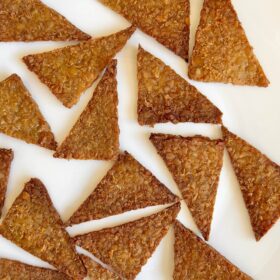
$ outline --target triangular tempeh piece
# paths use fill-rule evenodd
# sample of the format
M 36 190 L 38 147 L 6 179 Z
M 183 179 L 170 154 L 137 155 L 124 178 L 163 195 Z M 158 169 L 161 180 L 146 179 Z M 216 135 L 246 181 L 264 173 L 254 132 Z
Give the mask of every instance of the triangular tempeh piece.
M 178 222 L 175 222 L 175 242 L 174 246 L 175 254 L 175 268 L 173 276 L 173 280 L 181 280 L 185 279 L 196 280 L 214 280 L 218 279 L 237 280 L 251 280 L 252 278 L 242 272 L 235 266 L 213 248 L 199 238 L 191 231 Z
M 264 73 L 263 70 L 253 52 L 253 50 L 249 43 L 245 33 L 230 0 L 204 0 L 204 5 L 201 14 L 201 20 L 196 35 L 195 44 L 189 67 L 189 77 L 195 80 L 207 82 L 215 82 L 230 83 L 238 85 L 246 85 L 267 87 L 269 82 Z
M 7 188 L 8 178 L 9 176 L 11 163 L 13 159 L 13 151 L 11 150 L 4 149 L 0 149 L 0 217 L 1 219 L 2 210 L 4 203 Z
M 179 199 L 174 195 L 162 184 L 146 169 L 129 154 L 127 153 L 119 156 L 118 159 L 114 165 L 92 193 L 72 216 L 69 221 L 70 224 L 76 224 L 91 220 L 100 219 L 105 217 L 122 213 L 128 211 L 155 205 L 167 204 L 176 202 Z
M 0 0 L 0 41 L 54 41 L 87 40 L 91 37 L 80 30 L 72 24 L 64 17 L 38 0 Z
M 105 73 L 94 92 L 92 97 L 87 106 L 72 129 L 69 134 L 59 147 L 53 157 L 72 159 L 85 159 L 108 160 L 115 159 L 119 152 L 119 137 L 118 116 L 117 107 L 118 103 L 117 86 L 117 82 L 116 78 L 117 72 L 117 61 L 113 60 L 109 65 Z
M 138 120 L 141 125 L 153 125 L 157 123 L 173 122 L 174 123 L 182 122 L 207 123 L 221 123 L 222 112 L 216 107 L 194 87 L 181 77 L 173 70 L 169 66 L 165 65 L 162 61 L 152 55 L 140 47 L 138 53 Z
M 110 266 L 123 277 L 129 280 L 134 279 L 144 265 L 151 256 L 168 230 L 175 220 L 180 208 L 180 204 L 178 203 L 158 213 L 135 221 L 111 228 L 104 229 L 96 232 L 91 232 L 87 234 L 74 237 L 76 245 L 80 246 L 89 251 L 104 263 Z
M 20 77 L 14 74 L 1 82 L 0 83 L 0 132 L 4 133 L 8 135 L 25 141 L 25 142 L 39 145 L 48 149 L 55 150 L 57 145 L 49 126 L 39 110 L 38 106 L 33 99 L 25 87 Z
M 223 159 L 224 143 L 220 140 L 212 140 L 206 137 L 199 136 L 191 137 L 186 137 L 158 134 L 152 134 L 150 139 L 156 148 L 160 156 L 162 157 L 174 178 L 193 217 L 204 238 L 208 240 L 210 232 L 217 190 Z
M 90 40 L 73 46 L 69 46 L 51 51 L 27 56 L 23 57 L 23 60 L 29 69 L 35 73 L 43 83 L 47 85 L 55 96 L 67 107 L 71 107 L 78 102 L 81 94 L 88 88 L 89 88 L 98 77 L 102 71 L 112 59 L 123 47 L 135 30 L 134 26 L 111 35 Z
M 112 0 L 99 0 L 99 1 L 112 9 L 122 15 L 136 26 L 137 26 L 149 35 L 155 38 L 159 42 L 186 60 L 188 59 L 190 24 L 190 5 L 189 0 L 133 0 L 122 0 L 118 1 Z
M 223 131 L 225 144 L 230 156 L 233 167 L 240 185 L 244 200 L 249 213 L 252 226 L 257 240 L 260 240 L 276 222 L 280 217 L 280 166 L 273 162 L 259 151 L 242 139 L 232 133 L 223 126 Z
M 4 259 L 0 259 L 0 279 L 9 280 L 68 280 L 72 279 L 65 274 L 51 269 L 41 268 L 42 267 L 37 267 L 16 261 L 12 260 Z
M 116 274 L 117 273 L 112 272 L 107 269 L 103 267 L 99 264 L 90 258 L 84 255 L 82 255 L 80 256 L 87 270 L 88 274 L 89 275 L 87 275 L 90 280 L 121 280 L 123 279 Z
M 86 275 L 86 271 L 75 249 L 75 247 L 59 215 L 53 205 L 46 189 L 40 180 L 36 179 L 31 179 L 25 186 L 22 192 L 16 199 L 3 221 L 0 227 L 0 234 L 28 252 L 51 264 L 60 271 L 68 275 L 69 277 L 82 280 Z

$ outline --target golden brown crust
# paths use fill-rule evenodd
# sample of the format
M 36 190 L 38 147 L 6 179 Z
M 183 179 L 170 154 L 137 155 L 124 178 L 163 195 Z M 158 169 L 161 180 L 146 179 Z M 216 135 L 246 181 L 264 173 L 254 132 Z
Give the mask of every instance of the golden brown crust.
M 201 20 L 196 34 L 195 45 L 189 67 L 189 77 L 195 80 L 207 82 L 215 82 L 230 83 L 238 85 L 254 85 L 263 87 L 267 87 L 269 83 L 263 70 L 253 52 L 253 50 L 249 43 L 245 33 L 230 0 L 205 0 L 201 15 Z
M 0 0 L 0 41 L 70 41 L 87 40 L 91 37 L 80 30 L 72 24 L 64 17 L 52 9 L 43 4 L 41 1 L 35 0 Z
M 207 123 L 221 123 L 222 112 L 216 107 L 194 87 L 181 77 L 173 70 L 157 58 L 153 56 L 140 47 L 138 53 L 138 120 L 141 125 L 153 125 L 157 123 L 173 122 L 174 123 L 182 122 Z
M 13 151 L 11 150 L 4 149 L 0 149 L 0 217 L 1 219 L 2 210 L 4 203 L 7 186 L 11 163 L 13 159 Z
M 21 194 L 16 199 L 3 221 L 0 230 L 1 235 L 14 243 L 28 252 L 51 264 L 60 271 L 76 279 L 83 279 L 86 275 L 86 271 L 78 255 L 75 250 L 75 247 L 68 233 L 66 232 L 65 227 L 53 205 L 45 187 L 39 179 L 31 179 L 25 186 Z
M 89 279 L 94 280 L 120 280 L 123 279 L 116 274 L 106 269 L 96 262 L 94 261 L 90 258 L 84 255 L 82 255 L 80 256 L 87 270 Z
M 134 26 L 116 33 L 108 36 L 90 40 L 73 46 L 69 46 L 48 52 L 25 56 L 23 59 L 29 70 L 34 72 L 42 82 L 47 85 L 55 96 L 67 107 L 71 107 L 78 102 L 80 96 L 86 89 L 90 87 L 111 60 L 123 47 L 135 30 Z
M 135 25 L 151 36 L 181 57 L 186 60 L 188 59 L 190 24 L 190 5 L 189 0 L 123 0 L 119 1 L 111 0 L 98 0 L 102 3 L 122 15 Z
M 192 232 L 176 221 L 175 226 L 175 243 L 174 247 L 175 253 L 175 268 L 173 276 L 174 280 L 214 280 L 218 279 L 221 280 L 252 280 L 252 278 L 242 272 L 213 248 L 208 245 L 199 238 Z
M 35 102 L 25 87 L 20 77 L 14 74 L 9 77 L 0 83 L 0 132 L 4 133 L 10 136 L 23 140 L 28 143 L 36 144 L 48 149 L 55 150 L 57 145 L 53 135 L 48 124 L 42 115 L 37 104 Z
M 232 164 L 239 182 L 245 203 L 248 210 L 252 226 L 255 234 L 256 240 L 260 240 L 276 222 L 280 216 L 280 166 L 273 162 L 259 151 L 242 139 L 232 133 L 223 127 L 224 140 L 231 159 Z
M 104 229 L 97 232 L 92 232 L 87 234 L 74 237 L 76 244 L 84 248 L 92 253 L 103 262 L 109 265 L 120 275 L 128 280 L 134 279 L 141 269 L 141 268 L 147 261 L 155 250 L 161 240 L 167 232 L 171 224 L 173 224 L 180 209 L 180 203 L 178 203 L 156 214 L 128 223 L 112 228 Z
M 7 280 L 68 280 L 72 279 L 70 278 L 64 274 L 54 270 L 38 267 L 33 266 L 16 261 L 12 260 L 4 259 L 0 259 L 0 279 Z
M 92 98 L 76 123 L 71 130 L 69 134 L 59 147 L 53 157 L 71 159 L 85 159 L 108 160 L 115 159 L 119 152 L 119 137 L 118 116 L 117 107 L 118 103 L 117 86 L 117 82 L 116 78 L 117 72 L 117 61 L 113 60 L 109 65 L 102 79 L 99 83 L 94 93 Z
M 128 211 L 155 205 L 174 203 L 178 201 L 178 198 L 174 195 L 162 184 L 146 169 L 129 154 L 125 153 L 126 154 L 119 155 L 118 159 L 114 165 L 92 193 L 72 216 L 69 221 L 70 224 L 76 224 L 91 220 L 99 219 L 113 215 L 119 214 Z
M 160 134 L 152 134 L 150 139 L 155 146 L 159 154 L 163 159 L 172 174 L 193 217 L 204 238 L 208 240 L 211 228 L 212 219 L 216 196 L 219 179 L 223 161 L 224 143 L 220 140 L 212 140 L 206 137 L 199 136 L 191 137 L 184 137 Z

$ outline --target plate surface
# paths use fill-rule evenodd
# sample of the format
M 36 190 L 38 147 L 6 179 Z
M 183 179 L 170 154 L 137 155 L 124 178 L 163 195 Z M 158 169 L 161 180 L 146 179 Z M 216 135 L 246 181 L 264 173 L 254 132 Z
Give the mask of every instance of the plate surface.
M 280 2 L 276 0 L 248 0 L 244 1 L 232 0 L 249 39 L 271 83 L 269 88 L 244 87 L 219 84 L 192 83 L 224 112 L 223 120 L 226 126 L 255 146 L 277 163 L 280 163 L 280 132 L 279 128 L 280 116 L 280 79 L 279 75 L 280 55 L 280 19 L 279 14 Z M 157 125 L 153 128 L 141 127 L 137 124 L 136 106 L 137 98 L 136 59 L 137 47 L 139 43 L 146 49 L 172 67 L 178 74 L 187 79 L 187 64 L 181 59 L 148 36 L 138 30 L 117 57 L 119 62 L 118 68 L 119 116 L 121 149 L 129 152 L 175 193 L 179 194 L 178 189 L 165 165 L 148 139 L 150 132 L 160 132 L 190 136 L 198 134 L 216 138 L 221 136 L 219 126 L 197 124 Z M 259 243 L 255 241 L 241 193 L 226 152 L 215 208 L 211 234 L 209 243 L 240 268 L 257 280 L 280 280 L 280 225 L 279 221 Z M 0 134 L 0 146 L 14 149 L 15 153 L 4 210 L 4 216 L 14 200 L 30 177 L 38 177 L 45 183 L 55 206 L 63 219 L 67 219 L 90 193 L 112 165 L 112 162 L 94 161 L 69 161 L 52 158 L 52 152 Z M 47 42 L 43 43 L 0 43 L 0 81 L 13 73 L 19 74 L 49 123 L 59 143 L 63 140 L 91 97 L 96 83 L 83 95 L 79 103 L 70 110 L 65 108 L 38 79 L 35 75 L 27 70 L 21 59 L 24 55 L 50 50 L 70 43 L 62 43 Z M 64 15 L 81 29 L 96 37 L 109 34 L 129 26 L 128 22 L 100 4 L 97 0 L 44 0 L 44 2 Z M 173 233 L 171 229 L 137 278 L 137 280 L 172 280 L 173 264 Z M 146 209 L 132 212 L 95 222 L 91 222 L 68 229 L 72 235 L 115 225 L 154 213 L 163 207 L 153 207 Z M 0 238 L 0 256 L 20 260 L 34 265 L 49 266 L 18 248 L 6 240 Z M 191 0 L 191 49 L 193 45 L 195 30 L 198 23 L 202 0 Z M 184 203 L 178 218 L 186 226 L 198 232 Z

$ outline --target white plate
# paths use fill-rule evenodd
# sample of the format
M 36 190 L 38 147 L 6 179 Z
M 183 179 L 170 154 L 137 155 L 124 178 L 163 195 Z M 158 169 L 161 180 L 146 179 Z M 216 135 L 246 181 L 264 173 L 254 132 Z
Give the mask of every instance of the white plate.
M 280 58 L 280 19 L 279 14 L 280 4 L 278 0 L 250 0 L 242 1 L 234 0 L 233 2 L 250 41 L 271 83 L 269 88 L 244 87 L 218 84 L 191 83 L 195 85 L 224 112 L 223 121 L 230 129 L 254 145 L 276 162 L 280 163 L 280 132 L 279 128 L 280 114 L 280 76 L 279 72 Z M 120 141 L 122 150 L 127 150 L 174 192 L 178 195 L 178 189 L 165 165 L 148 139 L 150 131 L 186 135 L 200 134 L 212 137 L 220 137 L 219 127 L 208 125 L 182 124 L 175 125 L 167 124 L 154 126 L 154 129 L 138 126 L 136 119 L 137 86 L 136 73 L 136 53 L 138 43 L 176 70 L 178 74 L 187 79 L 187 64 L 154 40 L 138 30 L 118 56 L 119 119 L 121 131 Z M 209 243 L 235 264 L 257 280 L 280 280 L 280 221 L 276 224 L 260 242 L 255 241 L 238 184 L 227 155 L 225 155 Z M 55 206 L 63 219 L 67 219 L 90 193 L 112 165 L 112 162 L 84 161 L 69 161 L 52 158 L 52 152 L 0 134 L 0 146 L 12 148 L 15 153 L 4 211 L 4 215 L 16 197 L 21 191 L 25 182 L 31 177 L 38 177 L 45 183 Z M 0 81 L 15 72 L 20 75 L 49 123 L 59 143 L 63 140 L 90 98 L 96 84 L 83 95 L 79 103 L 70 110 L 65 108 L 38 79 L 34 74 L 27 70 L 20 58 L 24 55 L 54 49 L 67 43 L 0 43 Z M 94 0 L 44 0 L 45 3 L 54 8 L 83 30 L 95 36 L 99 36 L 112 33 L 129 26 L 128 22 Z M 165 280 L 172 279 L 173 265 L 173 233 L 171 229 L 157 249 L 153 256 L 143 268 L 137 280 Z M 159 206 L 137 211 L 72 228 L 68 232 L 75 234 L 119 224 L 158 211 Z M 36 265 L 49 266 L 0 237 L 0 256 L 19 260 Z M 202 0 L 191 0 L 192 24 L 191 45 L 193 45 L 194 32 L 198 23 Z M 197 232 L 196 228 L 184 204 L 178 218 L 186 225 Z

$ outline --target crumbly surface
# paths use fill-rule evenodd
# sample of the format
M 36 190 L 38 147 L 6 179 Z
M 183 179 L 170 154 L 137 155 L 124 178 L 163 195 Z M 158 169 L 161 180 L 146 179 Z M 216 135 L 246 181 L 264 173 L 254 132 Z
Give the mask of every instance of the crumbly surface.
M 92 98 L 69 134 L 59 147 L 53 157 L 72 159 L 85 159 L 108 160 L 115 159 L 119 152 L 119 132 L 117 107 L 118 103 L 117 86 L 116 73 L 117 75 L 117 61 L 113 60 L 109 65 L 102 79 L 99 83 L 94 93 Z
M 13 151 L 11 150 L 4 149 L 0 149 L 0 217 L 1 219 L 2 210 L 4 203 L 7 186 L 11 163 L 13 159 Z
M 0 279 L 5 280 L 70 280 L 71 278 L 64 274 L 54 270 L 37 267 L 25 264 L 17 261 L 4 259 L 0 259 Z
M 58 49 L 48 52 L 25 56 L 23 59 L 29 70 L 34 72 L 43 83 L 47 85 L 55 96 L 67 107 L 71 107 L 78 102 L 80 96 L 86 89 L 90 87 L 110 61 L 123 47 L 135 30 L 134 26 L 116 33 L 108 36 L 86 41 L 79 44 Z
M 220 140 L 212 140 L 206 137 L 199 136 L 191 137 L 186 137 L 158 134 L 152 134 L 150 139 L 155 146 L 160 156 L 162 157 L 174 178 L 193 217 L 204 238 L 208 240 L 210 232 L 212 219 L 216 196 L 219 179 L 223 161 L 224 143 Z
M 68 233 L 66 232 L 65 227 L 59 215 L 55 209 L 52 203 L 45 187 L 39 179 L 31 179 L 25 186 L 21 194 L 16 199 L 3 221 L 0 227 L 0 234 L 28 252 L 51 264 L 61 272 L 67 274 L 69 277 L 82 280 L 86 275 L 86 270 L 76 251 L 73 243 Z
M 123 278 L 119 277 L 116 273 L 114 273 L 103 267 L 101 265 L 94 261 L 90 258 L 84 255 L 81 255 L 81 258 L 87 270 L 89 279 L 94 280 L 120 280 Z
M 190 20 L 190 5 L 189 0 L 122 0 L 118 1 L 112 0 L 98 0 L 101 2 L 123 16 L 146 33 L 151 36 L 181 57 L 186 60 L 188 60 Z
M 256 239 L 260 240 L 276 222 L 280 216 L 280 166 L 273 162 L 259 151 L 242 139 L 232 133 L 223 127 L 224 140 L 232 162 L 236 175 L 238 179 L 246 206 L 247 207 Z
M 162 184 L 146 169 L 129 154 L 126 153 L 118 156 L 118 160 L 92 193 L 85 201 L 69 220 L 70 224 L 76 224 L 91 220 L 100 219 L 105 217 L 122 213 L 128 211 L 155 205 L 174 203 L 179 199 L 174 195 Z
M 51 150 L 55 150 L 57 145 L 53 135 L 48 124 L 40 112 L 39 108 L 25 87 L 19 76 L 14 74 L 9 77 L 0 83 L 0 132 L 4 133 L 8 135 L 25 141 L 28 143 L 36 144 Z
M 64 17 L 38 0 L 0 0 L 0 41 L 54 41 L 87 40 L 91 37 L 80 30 L 72 24 Z
M 76 245 L 80 246 L 89 251 L 104 263 L 110 266 L 119 274 L 123 277 L 128 280 L 134 279 L 140 271 L 142 267 L 152 255 L 159 243 L 175 220 L 180 208 L 180 204 L 178 203 L 156 214 L 143 218 L 139 220 L 118 226 L 113 228 L 109 228 L 83 235 L 77 236 L 74 238 Z
M 267 87 L 269 82 L 264 73 L 263 70 L 254 54 L 239 20 L 230 0 L 205 0 L 201 15 L 201 20 L 196 35 L 195 44 L 189 67 L 189 77 L 195 80 L 207 82 L 215 82 L 230 83 L 240 85 L 252 85 L 263 87 Z
M 252 280 L 252 278 L 248 276 L 231 263 L 214 249 L 205 243 L 192 232 L 176 221 L 175 226 L 175 243 L 174 247 L 175 255 L 175 268 L 173 276 L 173 280 L 218 280 Z
M 180 122 L 209 123 L 221 123 L 222 112 L 216 107 L 194 87 L 185 80 L 179 76 L 176 72 L 166 65 L 160 60 L 144 50 L 140 46 L 138 54 L 138 120 L 141 125 L 153 125 L 157 123 L 164 123 L 169 122 L 176 123 Z

